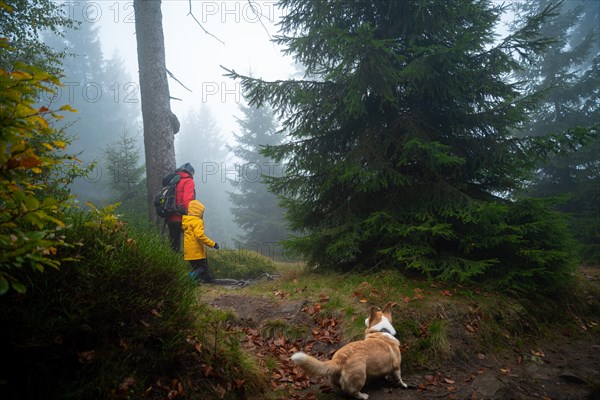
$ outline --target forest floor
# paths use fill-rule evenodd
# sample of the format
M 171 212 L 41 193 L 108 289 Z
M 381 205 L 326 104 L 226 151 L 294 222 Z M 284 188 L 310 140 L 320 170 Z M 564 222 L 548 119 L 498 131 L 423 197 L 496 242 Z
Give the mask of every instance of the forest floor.
M 448 324 L 450 345 L 455 355 L 434 366 L 413 367 L 410 359 L 403 359 L 403 379 L 409 388 L 394 387 L 384 382 L 370 382 L 363 390 L 371 400 L 413 399 L 458 399 L 485 400 L 514 399 L 569 400 L 600 399 L 600 339 L 597 322 L 581 322 L 579 331 L 557 328 L 556 332 L 544 336 L 533 343 L 529 341 L 516 346 L 513 342 L 501 349 L 491 352 L 469 351 L 470 343 L 461 332 L 452 332 L 453 329 L 464 331 L 464 324 L 458 328 Z M 289 299 L 285 294 L 275 290 L 270 295 L 258 294 L 243 289 L 235 290 L 220 287 L 203 292 L 203 300 L 217 308 L 232 310 L 236 316 L 234 324 L 246 334 L 245 346 L 260 359 L 276 358 L 279 366 L 268 370 L 274 395 L 265 395 L 271 399 L 347 399 L 322 379 L 310 379 L 289 362 L 289 357 L 294 351 L 303 350 L 326 360 L 345 343 L 341 340 L 340 324 L 332 318 L 318 318 L 318 303 L 324 299 Z M 283 320 L 291 326 L 309 326 L 307 337 L 295 339 L 284 337 L 262 337 L 265 321 Z M 581 271 L 586 278 L 600 286 L 600 268 Z M 404 343 L 403 352 L 409 344 Z

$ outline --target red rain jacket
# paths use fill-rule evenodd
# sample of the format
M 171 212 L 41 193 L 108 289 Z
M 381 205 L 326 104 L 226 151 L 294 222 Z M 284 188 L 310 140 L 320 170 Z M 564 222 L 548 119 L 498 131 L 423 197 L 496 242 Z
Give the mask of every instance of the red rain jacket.
M 182 171 L 176 173 L 180 174 L 181 179 L 177 185 L 176 190 L 176 204 L 185 206 L 184 207 L 187 214 L 188 206 L 190 201 L 195 199 L 195 184 L 192 176 L 186 172 Z M 168 222 L 178 221 L 182 221 L 182 216 L 178 214 L 174 214 L 167 217 Z

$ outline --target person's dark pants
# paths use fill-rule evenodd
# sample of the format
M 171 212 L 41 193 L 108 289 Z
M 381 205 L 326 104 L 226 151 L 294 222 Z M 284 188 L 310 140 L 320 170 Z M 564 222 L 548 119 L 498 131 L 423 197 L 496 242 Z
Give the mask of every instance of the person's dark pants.
M 200 279 L 203 283 L 211 283 L 214 279 L 209 270 L 208 265 L 208 261 L 205 257 L 204 259 L 192 260 L 188 260 L 192 270 L 190 274 L 194 280 Z
M 179 252 L 181 247 L 182 227 L 182 221 L 167 221 L 169 236 L 172 249 L 176 252 Z

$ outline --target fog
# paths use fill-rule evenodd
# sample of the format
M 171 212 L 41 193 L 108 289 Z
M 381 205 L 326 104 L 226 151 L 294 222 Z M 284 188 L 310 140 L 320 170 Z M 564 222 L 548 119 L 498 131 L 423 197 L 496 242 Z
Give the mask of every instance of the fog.
M 223 136 L 229 140 L 231 131 L 237 129 L 233 116 L 237 111 L 237 104 L 243 101 L 238 82 L 234 82 L 224 77 L 221 65 L 245 73 L 251 71 L 255 76 L 267 79 L 285 79 L 295 72 L 292 60 L 283 56 L 280 49 L 270 41 L 277 31 L 275 24 L 281 15 L 281 10 L 277 9 L 275 1 L 252 1 L 252 7 L 248 1 L 208 1 L 168 0 L 162 2 L 163 24 L 167 68 L 181 84 L 173 79 L 169 80 L 171 96 L 180 100 L 172 100 L 172 109 L 180 117 L 192 107 L 202 104 L 208 105 L 216 117 Z M 137 83 L 137 58 L 133 6 L 132 1 L 101 1 L 80 7 L 81 16 L 99 25 L 99 34 L 104 54 L 109 56 L 116 51 L 124 58 L 126 67 Z M 77 13 L 78 8 L 74 6 L 72 12 Z
M 227 192 L 234 190 L 228 180 L 238 180 L 234 166 L 240 162 L 225 146 L 235 146 L 233 134 L 239 131 L 240 105 L 245 104 L 239 84 L 223 76 L 225 72 L 221 66 L 268 80 L 285 79 L 296 73 L 292 59 L 283 56 L 281 50 L 271 40 L 277 33 L 276 24 L 281 15 L 275 1 L 207 1 L 169 0 L 162 2 L 163 25 L 167 69 L 173 75 L 169 80 L 172 110 L 180 119 L 181 129 L 175 139 L 177 166 L 190 161 L 196 169 L 197 197 L 207 205 L 206 227 L 208 235 L 215 234 L 218 240 L 233 243 L 240 233 L 231 216 Z M 110 191 L 111 179 L 102 160 L 105 148 L 124 134 L 137 139 L 139 151 L 143 153 L 143 144 L 134 12 L 132 1 L 67 1 L 63 4 L 69 17 L 82 22 L 82 27 L 75 37 L 83 37 L 89 31 L 89 53 L 84 43 L 77 47 L 74 39 L 67 40 L 68 46 L 76 55 L 65 62 L 65 75 L 69 102 L 80 111 L 77 117 L 68 119 L 69 129 L 76 138 L 73 147 L 85 165 L 94 161 L 99 162 L 90 177 L 76 181 L 72 190 L 79 200 L 108 203 L 115 197 Z M 93 48 L 99 45 L 103 65 L 116 64 L 119 72 L 95 76 L 90 72 L 94 67 Z M 90 62 L 87 73 L 75 73 L 83 59 Z M 124 109 L 129 112 L 116 118 Z

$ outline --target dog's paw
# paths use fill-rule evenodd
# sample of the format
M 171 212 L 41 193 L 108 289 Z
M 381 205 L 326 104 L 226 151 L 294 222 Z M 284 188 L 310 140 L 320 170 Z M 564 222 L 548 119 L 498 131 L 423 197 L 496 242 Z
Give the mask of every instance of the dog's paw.
M 355 396 L 356 399 L 365 400 L 367 400 L 369 397 L 369 395 L 361 392 L 358 392 Z

